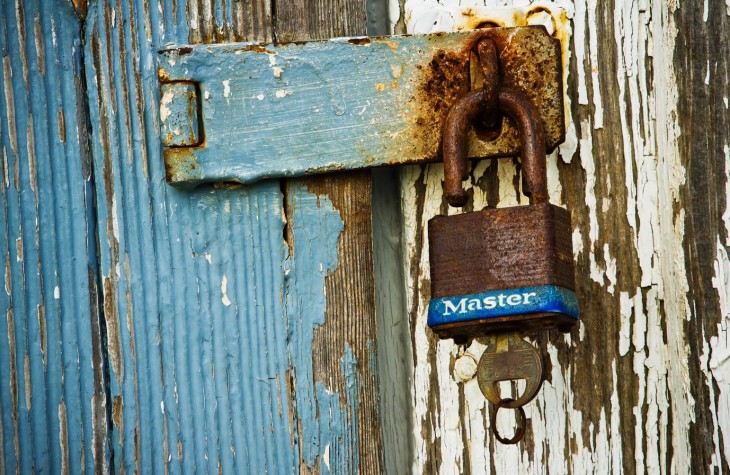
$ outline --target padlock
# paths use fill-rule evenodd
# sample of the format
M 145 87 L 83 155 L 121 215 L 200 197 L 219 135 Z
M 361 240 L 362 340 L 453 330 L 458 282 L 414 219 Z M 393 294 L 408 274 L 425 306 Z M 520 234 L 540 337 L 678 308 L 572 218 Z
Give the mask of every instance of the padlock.
M 449 216 L 436 216 L 428 222 L 431 287 L 431 298 L 428 313 L 428 324 L 439 337 L 461 339 L 504 331 L 533 331 L 554 328 L 567 332 L 578 322 L 579 312 L 575 288 L 570 215 L 567 210 L 549 203 L 546 168 L 545 143 L 542 125 L 534 107 L 526 97 L 514 91 L 500 90 L 498 98 L 498 110 L 511 119 L 520 133 L 523 192 L 529 199 L 529 205 L 504 208 L 488 207 L 482 210 Z M 445 175 L 445 195 L 451 206 L 463 206 L 467 198 L 461 182 L 467 177 L 466 163 L 468 131 L 482 91 L 475 91 L 462 100 L 467 106 L 453 108 L 445 124 L 443 147 Z

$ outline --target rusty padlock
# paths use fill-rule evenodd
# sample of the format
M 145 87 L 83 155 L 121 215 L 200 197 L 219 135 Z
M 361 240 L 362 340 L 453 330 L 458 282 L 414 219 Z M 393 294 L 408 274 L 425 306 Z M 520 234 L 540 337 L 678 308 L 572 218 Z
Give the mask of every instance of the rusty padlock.
M 534 106 L 526 97 L 514 91 L 500 90 L 498 97 L 498 110 L 511 119 L 519 131 L 521 140 L 523 193 L 529 198 L 529 205 L 504 208 L 487 208 L 477 211 L 449 216 L 436 216 L 428 222 L 431 286 L 431 298 L 428 314 L 428 324 L 439 337 L 461 339 L 498 332 L 543 330 L 556 327 L 566 333 L 578 322 L 579 312 L 575 289 L 570 216 L 567 210 L 549 203 L 543 128 Z M 463 98 L 464 107 L 454 106 L 445 124 L 444 141 L 445 194 L 451 206 L 463 206 L 467 196 L 461 184 L 467 173 L 467 132 L 483 91 L 475 91 Z

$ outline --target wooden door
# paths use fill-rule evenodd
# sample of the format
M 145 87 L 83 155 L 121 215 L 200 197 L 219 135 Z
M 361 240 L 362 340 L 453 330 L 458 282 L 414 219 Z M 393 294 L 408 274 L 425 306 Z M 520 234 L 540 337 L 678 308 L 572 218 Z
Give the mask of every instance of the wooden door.
M 487 406 L 473 378 L 473 361 L 484 349 L 478 340 L 464 346 L 438 340 L 424 328 L 429 291 L 425 221 L 446 209 L 440 190 L 441 165 L 407 168 L 402 174 L 406 283 L 413 352 L 414 473 L 727 473 L 729 448 L 727 333 L 729 278 L 728 135 L 730 131 L 727 95 L 730 63 L 724 40 L 730 28 L 729 12 L 724 3 L 581 1 L 543 2 L 523 7 L 540 18 L 542 8 L 564 7 L 573 36 L 567 41 L 569 117 L 567 140 L 548 161 L 551 199 L 571 209 L 577 284 L 582 314 L 581 328 L 565 336 L 555 333 L 535 337 L 547 365 L 547 379 L 537 399 L 526 408 L 531 426 L 523 443 L 510 447 L 498 445 L 488 431 Z M 520 16 L 498 15 L 491 5 L 509 2 L 437 2 L 429 0 L 399 1 L 402 21 L 395 24 L 397 31 L 414 33 L 486 22 L 502 24 Z M 471 173 L 473 199 L 466 207 L 507 206 L 521 202 L 517 163 L 511 159 L 475 164 Z
M 483 345 L 479 338 L 464 346 L 438 340 L 424 325 L 429 295 L 426 220 L 447 208 L 441 196 L 442 169 L 439 164 L 266 182 L 248 186 L 212 185 L 189 190 L 167 186 L 160 148 L 156 50 L 168 44 L 238 41 L 289 41 L 358 34 L 371 33 L 412 33 L 464 24 L 506 21 L 488 5 L 427 0 L 282 2 L 210 0 L 166 1 L 0 0 L 0 40 L 1 248 L 4 276 L 0 305 L 6 323 L 0 326 L 0 472 L 287 473 L 727 473 L 728 396 L 726 319 L 730 316 L 728 176 L 728 11 L 722 2 L 693 5 L 670 2 L 543 2 L 532 6 L 567 15 L 557 19 L 566 49 L 569 118 L 567 140 L 549 160 L 551 199 L 571 209 L 577 283 L 584 321 L 571 335 L 547 334 L 533 338 L 547 362 L 547 379 L 538 398 L 527 408 L 530 429 L 522 444 L 505 448 L 489 434 L 488 409 L 472 375 Z M 520 203 L 518 161 L 507 160 L 474 163 L 468 208 Z
M 135 2 L 2 1 L 2 48 L 3 237 L 5 288 L 0 303 L 7 316 L 0 345 L 3 472 L 53 472 L 236 473 L 382 473 L 381 437 L 377 416 L 376 346 L 370 210 L 371 180 L 368 172 L 302 180 L 270 181 L 247 187 L 222 185 L 180 191 L 166 184 L 159 135 L 159 90 L 155 53 L 165 44 L 233 41 L 287 41 L 365 33 L 365 4 L 354 2 L 292 4 L 285 2 Z

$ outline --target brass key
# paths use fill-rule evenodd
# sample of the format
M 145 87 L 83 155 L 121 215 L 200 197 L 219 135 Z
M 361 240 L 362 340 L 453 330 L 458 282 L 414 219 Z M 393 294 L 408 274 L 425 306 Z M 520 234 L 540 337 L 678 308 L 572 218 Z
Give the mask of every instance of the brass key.
M 514 409 L 522 406 L 530 402 L 540 390 L 543 380 L 543 369 L 542 360 L 536 349 L 530 344 L 522 339 L 518 332 L 493 334 L 488 337 L 487 347 L 480 359 L 477 371 L 477 378 L 480 389 L 486 398 L 492 403 L 501 407 Z M 526 380 L 526 388 L 522 395 L 509 400 L 500 396 L 499 383 L 503 381 L 509 381 L 522 379 Z

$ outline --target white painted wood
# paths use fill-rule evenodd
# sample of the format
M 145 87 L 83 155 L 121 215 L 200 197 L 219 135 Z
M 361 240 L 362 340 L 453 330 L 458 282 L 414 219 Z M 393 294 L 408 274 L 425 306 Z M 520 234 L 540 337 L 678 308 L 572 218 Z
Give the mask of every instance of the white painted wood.
M 430 290 L 426 222 L 448 208 L 442 198 L 442 165 L 410 166 L 402 174 L 403 228 L 407 268 L 405 277 L 407 292 L 414 355 L 413 402 L 414 473 L 678 473 L 723 471 L 730 446 L 730 340 L 727 321 L 730 317 L 730 200 L 725 205 L 722 229 L 718 236 L 712 284 L 718 296 L 721 315 L 706 315 L 689 299 L 688 262 L 697 262 L 687 251 L 688 243 L 700 239 L 686 226 L 686 156 L 682 157 L 678 81 L 674 54 L 678 31 L 675 21 L 677 2 L 616 0 L 612 12 L 595 0 L 545 2 L 497 2 L 408 0 L 390 2 L 392 28 L 406 27 L 409 33 L 456 30 L 491 21 L 504 26 L 547 19 L 541 9 L 566 12 L 553 25 L 562 36 L 566 62 L 572 61 L 573 76 L 565 75 L 568 116 L 568 136 L 559 151 L 547 158 L 551 200 L 572 209 L 577 278 L 584 322 L 570 335 L 537 335 L 537 343 L 548 361 L 549 375 L 538 398 L 525 408 L 531 424 L 524 442 L 516 446 L 501 446 L 490 436 L 486 403 L 468 369 L 470 360 L 479 358 L 484 347 L 478 340 L 464 346 L 438 340 L 425 326 Z M 512 160 L 475 163 L 469 185 L 475 194 L 469 209 L 518 204 L 516 170 Z M 691 354 L 691 320 L 699 318 L 718 319 L 716 335 L 700 334 L 702 355 Z M 708 417 L 706 441 L 696 437 L 698 413 Z M 730 149 L 725 145 L 725 193 L 730 197 Z M 705 2 L 705 15 L 726 15 L 724 5 L 709 7 Z M 695 395 L 710 393 L 708 405 L 700 407 Z M 705 388 L 698 388 L 691 376 L 703 373 Z M 700 451 L 713 452 L 710 461 L 698 463 Z M 511 11 L 494 7 L 511 3 L 518 5 Z M 507 428 L 509 420 L 499 420 Z

